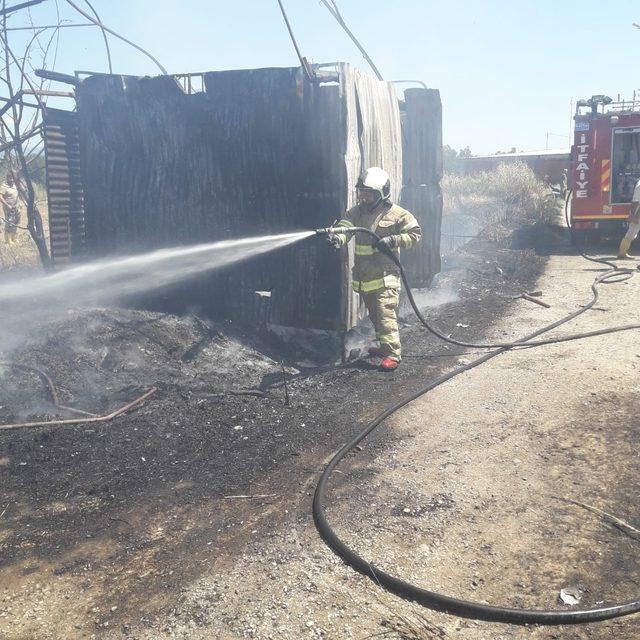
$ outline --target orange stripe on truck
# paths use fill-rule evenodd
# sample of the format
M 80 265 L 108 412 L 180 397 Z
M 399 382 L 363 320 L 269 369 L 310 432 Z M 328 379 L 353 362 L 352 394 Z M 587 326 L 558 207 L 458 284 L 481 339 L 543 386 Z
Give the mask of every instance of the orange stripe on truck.
M 601 190 L 604 192 L 609 192 L 611 183 L 611 159 L 607 159 L 602 161 L 601 186 Z

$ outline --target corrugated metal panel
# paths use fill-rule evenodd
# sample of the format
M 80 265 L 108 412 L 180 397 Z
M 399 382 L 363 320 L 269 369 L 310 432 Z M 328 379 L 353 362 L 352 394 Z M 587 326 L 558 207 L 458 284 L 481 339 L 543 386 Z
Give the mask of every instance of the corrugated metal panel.
M 52 109 L 48 109 L 44 116 L 44 134 L 51 254 L 53 265 L 58 266 L 69 264 L 72 260 L 82 258 L 85 254 L 84 200 L 80 156 L 80 141 L 78 128 L 77 113 Z
M 391 178 L 391 200 L 398 203 L 402 185 L 402 143 L 400 113 L 394 85 L 390 83 L 380 81 L 356 69 L 343 65 L 341 69 L 341 78 L 347 94 L 346 101 L 348 116 L 348 148 L 346 163 L 349 179 L 349 207 L 356 204 L 355 183 L 366 168 L 377 166 L 386 170 Z M 345 279 L 348 283 L 348 302 L 344 319 L 344 326 L 351 329 L 365 312 L 358 295 L 351 290 L 351 268 L 353 264 L 353 242 L 349 249 L 348 269 L 345 274 Z
M 440 271 L 441 265 L 440 246 L 442 210 L 442 195 L 440 183 L 442 176 L 442 107 L 439 91 L 432 89 L 413 88 L 405 90 L 402 122 L 403 134 L 403 186 L 401 204 L 415 215 L 420 223 L 423 234 L 422 242 L 410 251 L 403 252 L 402 259 L 413 286 L 428 287 L 434 275 Z

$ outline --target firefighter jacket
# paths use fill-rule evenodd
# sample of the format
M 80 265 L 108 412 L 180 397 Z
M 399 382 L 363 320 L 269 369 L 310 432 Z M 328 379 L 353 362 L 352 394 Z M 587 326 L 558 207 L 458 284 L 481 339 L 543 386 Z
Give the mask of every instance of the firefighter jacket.
M 394 244 L 393 251 L 399 254 L 400 248 L 409 248 L 421 240 L 421 229 L 415 217 L 403 208 L 384 201 L 371 212 L 367 207 L 359 205 L 350 209 L 338 224 L 342 227 L 365 227 L 370 229 L 381 238 L 391 236 Z M 360 293 L 374 293 L 390 288 L 400 288 L 400 269 L 386 256 L 372 245 L 372 239 L 369 235 L 355 232 L 355 255 L 353 271 L 353 289 Z M 353 234 L 337 234 L 342 245 L 346 244 Z

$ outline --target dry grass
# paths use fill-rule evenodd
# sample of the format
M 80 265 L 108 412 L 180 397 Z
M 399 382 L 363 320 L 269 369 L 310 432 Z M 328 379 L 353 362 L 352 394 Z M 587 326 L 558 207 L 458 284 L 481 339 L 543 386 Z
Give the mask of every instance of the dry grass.
M 499 165 L 495 171 L 466 176 L 446 173 L 442 182 L 444 205 L 444 215 L 463 214 L 477 219 L 484 235 L 499 237 L 504 234 L 505 229 L 542 222 L 549 223 L 557 217 L 560 205 L 547 185 L 538 179 L 527 165 L 519 163 Z
M 370 593 L 375 608 L 380 616 L 379 624 L 382 630 L 365 635 L 361 640 L 436 640 L 445 638 L 446 634 L 444 628 L 436 625 L 429 621 L 422 613 L 423 609 L 418 605 L 413 605 L 407 613 L 399 613 L 396 598 L 382 591 Z M 362 608 L 362 604 L 354 598 L 354 604 Z M 363 608 L 363 613 L 369 618 L 370 612 Z
M 445 638 L 445 633 L 443 629 L 432 624 L 425 618 L 419 615 L 415 615 L 408 617 L 398 615 L 394 615 L 383 620 L 380 625 L 386 630 L 370 637 L 386 638 L 390 640 L 433 640 Z
M 4 225 L 0 224 L 0 272 L 3 271 L 27 269 L 32 269 L 40 266 L 40 261 L 37 249 L 28 231 L 19 229 L 17 235 L 18 243 L 13 245 L 9 245 L 5 243 L 4 232 Z M 38 204 L 43 217 L 43 223 L 48 243 L 48 236 L 49 228 L 46 202 L 42 193 L 37 190 L 38 200 Z M 21 226 L 26 226 L 26 213 L 22 208 L 21 222 Z

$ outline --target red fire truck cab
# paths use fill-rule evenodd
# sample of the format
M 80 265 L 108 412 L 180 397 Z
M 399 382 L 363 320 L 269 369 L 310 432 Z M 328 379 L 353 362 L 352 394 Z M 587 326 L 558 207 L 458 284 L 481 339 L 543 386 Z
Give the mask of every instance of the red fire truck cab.
M 609 97 L 600 95 L 578 102 L 574 122 L 574 140 L 571 153 L 571 171 L 568 184 L 572 190 L 570 213 L 572 227 L 577 231 L 588 232 L 592 231 L 605 235 L 620 235 L 626 228 L 634 186 L 640 177 L 640 101 L 615 102 Z

